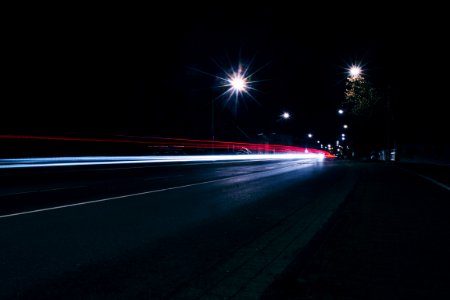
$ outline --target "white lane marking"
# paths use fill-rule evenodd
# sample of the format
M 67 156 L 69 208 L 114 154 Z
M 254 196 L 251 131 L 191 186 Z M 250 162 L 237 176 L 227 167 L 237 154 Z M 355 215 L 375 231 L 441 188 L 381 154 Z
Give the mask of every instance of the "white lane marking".
M 411 170 L 400 167 L 397 168 L 399 168 L 410 173 L 423 178 L 441 187 L 442 187 L 447 190 L 450 190 L 450 187 L 445 184 L 438 181 L 434 179 Z
M 45 189 L 35 190 L 20 192 L 15 193 L 11 193 L 1 194 L 0 197 L 12 196 L 25 194 L 41 192 L 54 191 L 58 190 L 71 189 L 84 188 L 87 186 L 71 186 L 69 187 L 62 187 Z
M 59 206 L 53 207 L 22 212 L 5 215 L 0 216 L 0 219 L 5 218 L 24 215 L 35 213 L 43 212 L 60 209 L 79 206 L 98 203 L 103 202 L 130 197 L 138 196 L 166 191 L 179 189 L 211 183 L 220 181 L 225 180 L 231 178 L 222 178 L 220 179 L 191 184 L 173 187 L 162 189 L 154 190 L 138 193 L 129 194 L 125 195 L 106 198 L 95 200 Z
M 154 190 L 143 192 L 124 195 L 83 202 L 76 203 L 65 205 L 47 208 L 28 211 L 10 214 L 0 216 L 0 219 L 31 214 L 36 213 L 44 212 L 66 208 L 68 208 L 86 205 L 98 203 L 125 198 L 144 195 L 180 189 L 212 183 L 222 181 L 229 180 L 234 178 L 243 176 L 252 175 L 253 173 L 247 174 L 223 178 L 207 181 L 168 188 Z M 265 171 L 257 172 L 255 173 L 261 173 L 273 171 L 274 170 Z M 307 165 L 302 165 L 301 168 L 307 167 Z M 287 168 L 286 166 L 279 168 Z

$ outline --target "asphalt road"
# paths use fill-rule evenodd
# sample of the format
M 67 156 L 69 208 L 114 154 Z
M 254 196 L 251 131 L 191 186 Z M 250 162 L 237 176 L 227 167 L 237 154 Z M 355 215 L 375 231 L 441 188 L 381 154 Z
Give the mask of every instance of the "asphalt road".
M 336 212 L 355 190 L 369 191 L 371 186 L 379 193 L 394 197 L 401 194 L 405 199 L 422 198 L 448 188 L 448 167 L 411 164 L 389 165 L 340 161 L 319 161 L 302 160 L 189 163 L 133 164 L 71 167 L 4 169 L 0 174 L 0 299 L 126 299 L 130 298 L 159 299 L 209 299 L 211 295 L 221 298 L 257 298 L 296 261 L 303 249 L 313 249 L 312 239 L 322 236 L 323 228 L 331 226 L 330 219 L 337 216 Z M 360 181 L 371 170 L 376 170 L 386 183 Z M 412 180 L 415 184 L 409 189 L 404 189 Z M 366 198 L 361 196 L 357 203 Z
M 105 166 L 70 168 L 39 168 L 16 170 L 3 170 L 0 175 L 2 182 L 0 193 L 0 298 L 45 299 L 187 298 L 186 293 L 192 293 L 192 280 L 204 280 L 211 274 L 218 276 L 220 267 L 235 259 L 245 260 L 257 250 L 255 244 L 278 237 L 277 230 L 292 238 L 284 245 L 278 240 L 273 252 L 292 247 L 291 240 L 303 235 L 305 244 L 350 191 L 356 182 L 360 168 L 349 163 L 335 161 L 292 160 L 288 161 L 267 161 L 179 164 Z M 294 219 L 305 223 L 305 231 L 293 233 L 288 225 Z M 278 272 L 282 271 L 283 265 L 279 263 Z

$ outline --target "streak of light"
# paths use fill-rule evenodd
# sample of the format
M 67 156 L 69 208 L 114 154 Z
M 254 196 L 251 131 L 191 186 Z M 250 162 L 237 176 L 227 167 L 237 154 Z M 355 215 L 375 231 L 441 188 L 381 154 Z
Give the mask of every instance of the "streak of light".
M 0 139 L 15 140 L 46 141 L 70 143 L 77 143 L 76 146 L 79 150 L 83 146 L 86 150 L 93 144 L 102 143 L 119 144 L 124 143 L 141 145 L 147 148 L 151 155 L 135 156 L 95 156 L 73 157 L 33 158 L 0 159 L 0 168 L 50 166 L 61 166 L 113 164 L 149 163 L 164 162 L 187 162 L 210 161 L 235 160 L 274 159 L 295 159 L 312 158 L 310 157 L 305 157 L 305 148 L 301 147 L 281 145 L 277 144 L 263 144 L 227 141 L 175 138 L 151 137 L 94 138 L 80 137 L 46 136 L 12 135 L 0 135 Z M 306 155 L 315 155 L 315 157 L 321 157 L 332 158 L 335 156 L 327 151 L 309 148 Z M 221 155 L 195 155 L 197 150 L 207 151 L 214 148 L 214 151 L 222 151 Z M 181 150 L 186 152 L 185 155 L 173 155 L 174 150 Z M 245 152 L 245 155 L 236 155 L 240 152 Z
M 126 164 L 153 163 L 182 162 L 202 162 L 225 161 L 243 161 L 266 160 L 297 160 L 308 159 L 323 160 L 326 156 L 321 153 L 287 153 L 285 154 L 257 154 L 235 155 L 188 155 L 166 156 L 113 156 L 109 157 L 105 156 L 64 157 L 42 158 L 34 158 L 0 159 L 0 169 L 23 168 L 43 167 L 80 166 L 105 165 Z

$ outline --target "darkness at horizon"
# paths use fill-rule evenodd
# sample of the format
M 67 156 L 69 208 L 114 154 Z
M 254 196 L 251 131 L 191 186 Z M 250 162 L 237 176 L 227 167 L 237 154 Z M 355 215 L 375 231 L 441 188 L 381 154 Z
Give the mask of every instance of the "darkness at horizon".
M 336 112 L 343 100 L 347 68 L 353 63 L 361 63 L 368 79 L 378 88 L 389 92 L 392 101 L 397 139 L 404 142 L 446 142 L 448 136 L 443 99 L 444 79 L 436 75 L 440 68 L 439 63 L 445 53 L 444 40 L 438 37 L 442 30 L 435 22 L 424 24 L 419 17 L 396 20 L 396 15 L 361 19 L 356 26 L 341 17 L 326 15 L 314 19 L 288 9 L 250 8 L 234 14 L 231 10 L 201 10 L 157 11 L 147 18 L 109 20 L 94 16 L 84 19 L 72 17 L 38 18 L 15 24 L 8 34 L 8 55 L 4 59 L 7 65 L 1 124 L 1 134 L 91 135 L 114 134 L 199 138 L 211 139 L 211 106 L 214 101 L 215 138 L 227 140 L 245 140 L 245 135 L 255 137 L 259 133 L 288 133 L 301 140 L 311 131 L 319 139 L 332 143 L 340 132 L 338 128 L 344 121 Z M 250 72 L 258 70 L 251 79 L 258 81 L 252 94 L 254 98 L 244 97 L 236 107 L 232 100 L 227 104 L 224 98 L 217 98 L 224 90 L 217 79 L 204 73 L 223 76 L 222 66 L 228 71 L 240 61 L 245 65 L 251 61 Z M 372 123 L 352 121 L 361 126 L 361 133 L 383 140 L 385 121 L 380 117 Z M 286 121 L 279 119 L 283 111 L 291 112 L 292 119 Z

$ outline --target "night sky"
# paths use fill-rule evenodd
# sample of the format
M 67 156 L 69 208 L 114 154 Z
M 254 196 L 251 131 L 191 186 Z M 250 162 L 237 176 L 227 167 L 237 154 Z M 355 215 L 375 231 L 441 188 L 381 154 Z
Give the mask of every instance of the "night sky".
M 353 63 L 361 64 L 367 78 L 375 87 L 388 92 L 392 100 L 395 131 L 400 141 L 409 142 L 447 140 L 447 113 L 444 107 L 448 99 L 446 75 L 437 75 L 447 71 L 441 63 L 448 62 L 444 24 L 437 12 L 409 11 L 373 12 L 373 17 L 365 13 L 344 15 L 332 9 L 327 13 L 291 7 L 273 7 L 207 8 L 198 6 L 148 9 L 135 14 L 116 11 L 76 12 L 66 9 L 58 13 L 20 14 L 9 23 L 4 40 L 7 54 L 2 57 L 4 69 L 1 128 L 1 134 L 92 135 L 112 135 L 117 134 L 211 139 L 211 111 L 213 103 L 217 139 L 238 140 L 261 133 L 280 132 L 302 138 L 310 131 L 323 140 L 333 140 L 339 132 L 338 126 L 344 122 L 361 126 L 358 135 L 365 131 L 376 136 L 383 123 L 382 113 L 369 122 L 337 116 L 336 112 L 343 101 L 347 68 Z M 237 103 L 218 97 L 224 91 L 218 79 L 211 75 L 224 76 L 223 69 L 229 71 L 240 62 L 252 72 L 257 71 L 251 79 L 256 81 L 251 92 L 254 99 L 246 96 Z M 292 119 L 284 122 L 279 116 L 284 111 L 291 112 Z

